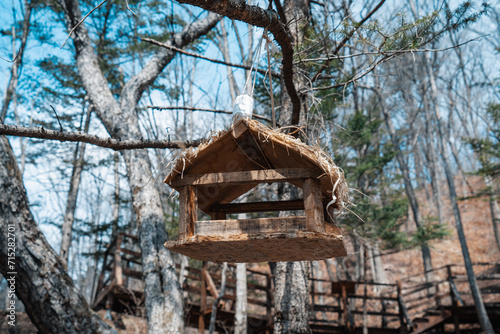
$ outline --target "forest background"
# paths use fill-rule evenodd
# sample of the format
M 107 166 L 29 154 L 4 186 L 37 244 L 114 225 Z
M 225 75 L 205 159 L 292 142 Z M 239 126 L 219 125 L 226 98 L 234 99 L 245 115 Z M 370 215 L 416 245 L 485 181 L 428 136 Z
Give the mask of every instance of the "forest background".
M 448 201 L 480 198 L 488 202 L 488 208 L 480 215 L 495 242 L 490 261 L 498 260 L 500 245 L 500 212 L 498 208 L 499 132 L 500 111 L 499 88 L 500 7 L 497 3 L 429 1 L 368 1 L 309 1 L 306 16 L 288 25 L 303 31 L 294 43 L 295 80 L 307 107 L 299 122 L 309 142 L 321 146 L 344 171 L 352 190 L 351 205 L 337 220 L 349 236 L 350 256 L 336 267 L 351 279 L 361 279 L 362 262 L 370 261 L 373 280 L 386 281 L 384 258 L 378 254 L 417 248 L 423 253 L 422 270 L 433 265 L 429 245 L 439 245 L 439 238 L 449 242 L 455 226 Z M 106 1 L 84 21 L 111 96 L 119 100 L 125 119 L 116 120 L 126 127 L 115 126 L 102 111 L 82 74 L 77 55 L 82 47 L 71 40 L 80 36 L 76 30 L 67 42 L 69 28 L 79 21 L 71 16 L 70 1 L 1 2 L 0 63 L 3 100 L 1 115 L 3 124 L 75 132 L 130 139 L 168 140 L 186 145 L 229 126 L 232 118 L 222 111 L 231 111 L 235 97 L 242 92 L 251 64 L 262 70 L 256 74 L 255 113 L 270 120 L 272 99 L 280 125 L 288 125 L 285 99 L 281 95 L 287 88 L 279 78 L 283 59 L 281 47 L 272 36 L 269 44 L 261 37 L 265 29 L 226 18 L 211 16 L 199 8 L 168 1 Z M 29 208 L 44 236 L 66 264 L 67 271 L 84 298 L 91 298 L 104 247 L 118 230 L 140 235 L 145 213 L 138 211 L 132 193 L 138 184 L 147 184 L 158 193 L 161 216 L 170 237 L 175 238 L 179 204 L 162 181 L 179 149 L 150 149 L 139 158 L 149 160 L 151 169 L 138 180 L 133 180 L 134 156 L 93 145 L 9 136 L 29 199 Z M 154 59 L 168 64 L 138 86 L 139 96 L 126 97 Z M 270 201 L 280 195 L 278 188 L 274 193 L 253 192 L 250 196 Z M 79 1 L 81 13 L 89 13 L 99 3 Z M 166 50 L 146 39 L 153 39 L 171 46 Z M 192 55 L 172 52 L 172 46 L 184 49 Z M 128 125 L 131 116 L 137 118 L 137 124 Z M 450 177 L 458 192 L 450 191 Z M 256 2 L 261 8 L 267 8 L 268 2 Z M 202 54 L 220 63 L 200 59 Z M 269 74 L 273 77 L 271 92 Z

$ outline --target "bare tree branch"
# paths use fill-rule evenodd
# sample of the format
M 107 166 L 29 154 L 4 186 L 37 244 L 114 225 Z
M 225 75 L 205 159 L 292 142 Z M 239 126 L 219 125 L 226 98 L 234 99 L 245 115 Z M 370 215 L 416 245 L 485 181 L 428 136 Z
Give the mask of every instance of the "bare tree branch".
M 158 76 L 174 57 L 178 53 L 170 49 L 160 49 L 158 53 L 154 55 L 141 71 L 130 79 L 125 85 L 122 90 L 120 100 L 121 111 L 134 112 L 140 98 L 145 89 L 155 81 Z M 220 21 L 221 17 L 215 13 L 210 13 L 204 18 L 186 25 L 182 31 L 174 34 L 165 44 L 175 46 L 173 47 L 182 48 L 198 38 L 204 35 L 209 31 Z
M 211 62 L 220 64 L 232 67 L 240 68 L 248 70 L 253 70 L 258 72 L 264 75 L 267 75 L 267 70 L 255 68 L 252 68 L 249 66 L 238 64 L 231 63 L 216 59 L 207 57 L 196 53 L 189 52 L 171 45 L 166 44 L 149 38 L 142 38 L 142 40 L 174 51 L 188 56 L 203 59 Z M 282 78 L 279 74 L 271 71 L 271 76 L 278 78 Z
M 396 54 L 392 54 L 390 55 L 384 56 L 384 57 L 370 64 L 370 65 L 366 70 L 362 72 L 357 74 L 350 79 L 344 82 L 327 86 L 311 87 L 313 88 L 308 89 L 308 91 L 315 91 L 328 90 L 334 88 L 342 87 L 352 83 L 360 79 L 370 73 L 381 64 L 397 56 Z
M 62 142 L 66 141 L 75 142 L 82 142 L 98 146 L 115 150 L 127 150 L 151 148 L 185 149 L 185 148 L 198 146 L 202 140 L 184 141 L 158 140 L 147 140 L 143 139 L 139 140 L 122 140 L 110 138 L 102 138 L 95 135 L 91 135 L 83 132 L 71 132 L 50 130 L 42 127 L 24 127 L 0 124 L 0 135 L 5 135 L 53 140 L 57 140 Z
M 93 12 L 99 8 L 109 0 L 103 0 L 103 1 L 91 10 L 84 18 L 79 21 L 77 25 L 72 28 L 68 34 L 68 35 L 64 42 L 60 48 L 64 48 L 65 45 L 74 31 L 84 22 L 86 18 L 92 14 Z
M 357 30 L 376 12 L 378 11 L 385 2 L 387 0 L 381 0 L 360 22 L 355 25 L 355 26 L 344 38 L 337 46 L 333 52 L 332 54 L 334 55 L 338 54 L 340 50 L 348 41 Z M 317 72 L 310 81 L 315 82 L 323 71 L 327 68 L 328 68 L 330 62 L 329 58 Z
M 297 125 L 299 121 L 301 106 L 301 102 L 297 91 L 293 81 L 293 53 L 292 38 L 286 25 L 281 21 L 277 13 L 271 10 L 266 10 L 257 6 L 247 5 L 245 1 L 233 0 L 207 1 L 205 0 L 178 0 L 178 2 L 193 5 L 218 14 L 223 15 L 231 19 L 248 23 L 255 26 L 266 28 L 272 33 L 277 43 L 281 46 L 282 52 L 282 68 L 283 78 L 288 93 L 291 99 L 293 107 L 292 120 L 292 125 Z
M 415 53 L 436 52 L 440 52 L 459 48 L 459 47 L 475 41 L 477 41 L 490 35 L 489 34 L 485 34 L 458 44 L 448 47 L 437 49 L 428 48 L 422 49 L 411 49 L 397 50 L 375 51 L 365 51 L 353 54 L 340 56 L 338 55 L 333 55 L 324 57 L 312 58 L 301 59 L 293 63 L 296 64 L 306 62 L 325 61 L 345 59 L 363 56 L 370 55 L 376 55 L 387 56 L 395 54 L 411 54 Z M 328 78 L 330 77 L 320 77 L 317 79 Z
M 209 112 L 225 114 L 231 115 L 233 113 L 230 111 L 214 109 L 200 108 L 184 106 L 157 106 L 147 105 L 146 107 L 151 109 L 162 110 L 183 110 L 198 111 Z M 257 119 L 259 119 L 264 120 L 272 124 L 272 120 L 267 117 L 255 114 L 251 116 Z

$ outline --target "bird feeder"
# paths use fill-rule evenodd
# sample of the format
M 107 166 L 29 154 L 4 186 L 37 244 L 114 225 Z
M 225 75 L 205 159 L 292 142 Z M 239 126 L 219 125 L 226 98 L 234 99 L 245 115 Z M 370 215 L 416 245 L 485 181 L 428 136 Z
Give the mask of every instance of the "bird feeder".
M 262 262 L 319 260 L 346 255 L 341 231 L 333 222 L 333 212 L 342 209 L 348 198 L 347 186 L 341 171 L 331 160 L 318 149 L 308 146 L 296 138 L 268 128 L 259 122 L 247 118 L 236 121 L 230 130 L 218 133 L 196 150 L 185 153 L 174 164 L 165 182 L 179 192 L 179 240 L 165 242 L 165 248 L 186 255 L 194 259 L 221 262 Z M 303 199 L 279 201 L 235 203 L 239 197 L 260 184 L 270 184 L 277 182 L 287 182 L 303 189 Z M 305 213 L 297 216 L 247 219 L 227 219 L 228 214 L 294 210 Z M 198 221 L 198 209 L 210 216 L 210 220 Z

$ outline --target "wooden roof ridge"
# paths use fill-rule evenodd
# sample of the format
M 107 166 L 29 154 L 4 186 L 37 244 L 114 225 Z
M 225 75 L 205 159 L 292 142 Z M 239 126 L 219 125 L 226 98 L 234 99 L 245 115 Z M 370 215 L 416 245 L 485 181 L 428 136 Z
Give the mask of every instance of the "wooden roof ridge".
M 343 171 L 340 167 L 336 166 L 333 160 L 321 147 L 308 145 L 300 140 L 279 130 L 272 129 L 258 121 L 247 118 L 243 118 L 233 123 L 229 129 L 220 131 L 214 133 L 196 149 L 189 149 L 184 152 L 175 160 L 168 165 L 168 174 L 163 182 L 170 184 L 179 175 L 181 179 L 185 173 L 199 174 L 203 169 L 199 166 L 204 164 L 206 160 L 213 159 L 214 155 L 221 159 L 235 153 L 228 150 L 228 145 L 234 145 L 234 151 L 238 149 L 242 151 L 237 139 L 246 134 L 250 134 L 256 142 L 258 147 L 266 163 L 260 164 L 247 156 L 247 161 L 239 160 L 239 164 L 247 164 L 243 170 L 276 168 L 271 166 L 283 164 L 283 155 L 291 157 L 286 162 L 286 168 L 312 168 L 316 167 L 323 173 L 320 177 L 322 181 L 322 188 L 332 200 L 331 202 L 340 212 L 349 202 L 349 188 L 345 179 Z M 225 170 L 214 170 L 219 167 L 214 165 L 211 171 L 208 166 L 209 173 L 228 172 Z M 219 152 L 223 147 L 228 152 Z M 276 156 L 278 149 L 282 157 Z M 283 165 L 278 168 L 285 168 Z

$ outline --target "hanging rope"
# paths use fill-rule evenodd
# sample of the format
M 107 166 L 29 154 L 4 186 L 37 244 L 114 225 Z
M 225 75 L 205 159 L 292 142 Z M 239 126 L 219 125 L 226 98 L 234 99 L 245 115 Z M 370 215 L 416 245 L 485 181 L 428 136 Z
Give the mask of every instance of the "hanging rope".
M 243 94 L 236 97 L 235 104 L 233 111 L 233 121 L 242 117 L 252 117 L 254 102 L 253 95 L 255 87 L 257 75 L 257 71 L 254 71 L 254 67 L 260 58 L 262 45 L 262 41 L 266 39 L 266 47 L 268 62 L 268 68 L 270 89 L 269 93 L 271 97 L 272 127 L 276 129 L 276 122 L 273 90 L 271 64 L 271 57 L 270 46 L 272 43 L 267 34 L 268 30 L 269 29 L 265 28 L 257 46 L 257 52 L 254 54 L 249 72 L 248 72 L 244 88 L 243 89 Z
M 254 103 L 253 94 L 257 75 L 257 71 L 254 73 L 252 73 L 256 62 L 256 60 L 260 58 L 261 45 L 264 38 L 264 36 L 267 32 L 267 28 L 266 28 L 260 39 L 257 47 L 257 51 L 252 60 L 252 63 L 246 79 L 245 85 L 243 90 L 243 94 L 236 97 L 235 104 L 233 111 L 233 121 L 239 118 L 246 117 L 252 117 Z M 252 74 L 254 75 L 253 80 L 252 79 Z
M 273 85 L 272 81 L 271 60 L 270 46 L 271 42 L 267 34 L 267 28 L 263 36 L 266 40 L 266 47 L 268 62 L 269 83 L 270 87 L 271 104 L 272 120 L 273 128 L 276 128 L 275 112 L 274 103 Z

